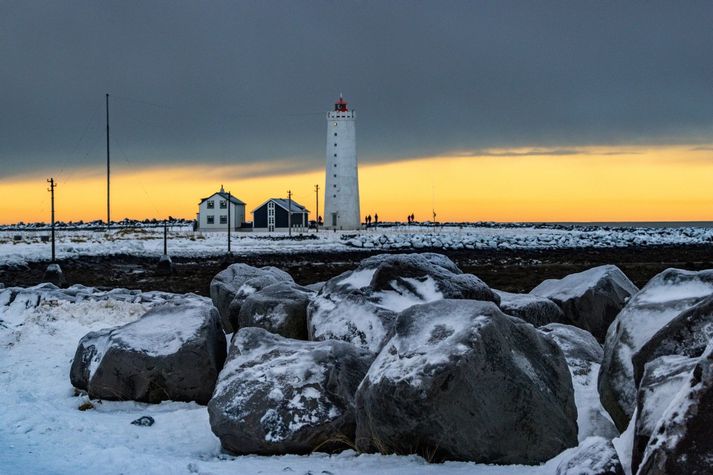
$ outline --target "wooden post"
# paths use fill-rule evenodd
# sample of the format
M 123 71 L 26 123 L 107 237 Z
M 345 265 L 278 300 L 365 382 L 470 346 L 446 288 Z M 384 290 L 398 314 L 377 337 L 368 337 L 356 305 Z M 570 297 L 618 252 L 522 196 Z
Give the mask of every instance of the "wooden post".
M 168 255 L 167 252 L 167 222 L 168 221 L 164 220 L 164 227 L 163 246 L 163 255 Z
M 228 252 L 230 255 L 231 251 L 231 214 L 230 210 L 231 198 L 231 194 L 232 193 L 228 192 L 227 209 L 228 238 Z
M 315 222 L 316 224 L 316 232 L 320 231 L 319 230 L 319 184 L 315 185 L 316 206 Z
M 291 190 L 288 190 L 288 235 L 291 236 L 291 214 L 292 214 L 291 210 L 291 206 L 292 202 L 291 197 L 292 193 Z
M 56 259 L 55 248 L 55 209 L 54 192 L 56 185 L 53 178 L 50 178 L 46 181 L 51 184 L 48 189 L 51 194 L 51 263 L 55 263 Z

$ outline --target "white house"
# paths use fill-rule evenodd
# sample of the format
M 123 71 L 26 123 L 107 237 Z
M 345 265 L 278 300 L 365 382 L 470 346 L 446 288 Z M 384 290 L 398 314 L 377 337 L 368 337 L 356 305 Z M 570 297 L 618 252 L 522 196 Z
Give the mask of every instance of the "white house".
M 227 194 L 221 185 L 221 190 L 207 197 L 200 200 L 197 216 L 198 230 L 203 231 L 227 231 L 228 227 L 228 208 L 230 208 L 230 226 L 232 230 L 245 229 L 245 203 L 234 196 Z

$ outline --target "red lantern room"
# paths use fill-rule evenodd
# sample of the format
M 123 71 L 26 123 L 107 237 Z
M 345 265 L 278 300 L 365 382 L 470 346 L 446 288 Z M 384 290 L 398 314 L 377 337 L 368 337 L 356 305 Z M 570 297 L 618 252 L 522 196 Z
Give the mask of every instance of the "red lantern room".
M 343 98 L 341 93 L 340 96 L 338 100 L 335 104 L 335 106 L 334 110 L 338 112 L 347 112 L 348 110 L 347 103 Z

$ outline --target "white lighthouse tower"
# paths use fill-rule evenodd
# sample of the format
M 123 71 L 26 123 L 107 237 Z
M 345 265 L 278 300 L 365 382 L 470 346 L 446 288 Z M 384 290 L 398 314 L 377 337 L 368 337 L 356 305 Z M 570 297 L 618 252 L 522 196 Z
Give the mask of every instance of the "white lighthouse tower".
M 340 94 L 339 100 L 335 103 L 333 111 L 327 113 L 326 174 L 324 222 L 324 227 L 328 229 L 355 230 L 360 228 L 360 211 L 357 156 L 356 149 L 355 112 L 347 108 L 347 103 Z

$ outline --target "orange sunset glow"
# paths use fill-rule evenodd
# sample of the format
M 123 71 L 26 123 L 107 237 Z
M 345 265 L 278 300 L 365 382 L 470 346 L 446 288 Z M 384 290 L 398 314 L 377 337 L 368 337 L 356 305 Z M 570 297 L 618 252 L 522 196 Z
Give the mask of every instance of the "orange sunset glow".
M 373 164 L 362 164 L 359 171 L 362 215 L 378 213 L 381 220 L 404 220 L 407 214 L 414 213 L 417 220 L 429 220 L 434 208 L 439 221 L 686 221 L 713 219 L 713 149 L 699 146 L 664 146 L 654 147 L 577 148 L 575 155 L 549 155 L 528 149 L 493 150 L 486 156 L 471 156 L 465 153 Z M 315 207 L 314 184 L 320 184 L 320 209 L 323 205 L 324 174 L 322 169 L 300 173 L 276 175 L 261 173 L 253 166 L 222 167 L 180 166 L 132 170 L 118 165 L 112 174 L 112 218 L 162 218 L 168 215 L 194 219 L 199 199 L 217 191 L 221 184 L 246 203 L 248 212 L 268 198 L 286 196 L 288 188 L 292 190 L 294 200 L 306 206 L 313 215 Z M 99 166 L 96 170 L 80 169 L 59 174 L 56 203 L 58 220 L 82 220 L 105 219 L 105 177 Z M 49 197 L 45 181 L 52 171 L 46 171 L 45 175 L 25 176 L 16 179 L 6 178 L 0 181 L 0 223 L 49 220 Z

